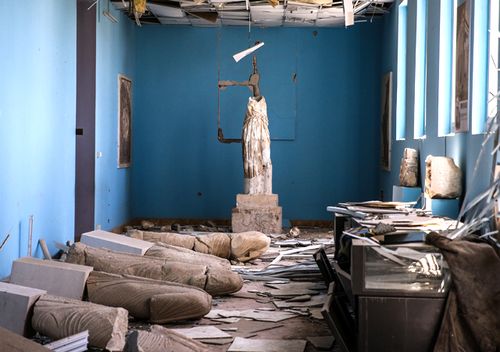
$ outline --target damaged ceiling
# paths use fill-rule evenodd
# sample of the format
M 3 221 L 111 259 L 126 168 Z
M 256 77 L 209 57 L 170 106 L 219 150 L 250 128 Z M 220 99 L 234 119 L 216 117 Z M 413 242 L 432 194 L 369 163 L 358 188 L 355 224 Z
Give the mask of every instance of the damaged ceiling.
M 157 1 L 147 1 L 146 10 L 136 21 L 142 24 L 148 23 L 168 25 L 186 25 L 198 27 L 239 26 L 270 27 L 288 26 L 295 27 L 301 26 L 310 27 L 338 27 L 351 25 L 357 22 L 370 21 L 372 18 L 386 14 L 393 0 L 353 0 L 351 5 L 351 0 L 336 1 L 328 0 L 296 0 L 292 1 L 266 0 L 183 0 L 178 1 L 161 0 Z M 132 18 L 134 17 L 129 1 L 117 0 L 111 2 L 116 8 L 125 12 Z

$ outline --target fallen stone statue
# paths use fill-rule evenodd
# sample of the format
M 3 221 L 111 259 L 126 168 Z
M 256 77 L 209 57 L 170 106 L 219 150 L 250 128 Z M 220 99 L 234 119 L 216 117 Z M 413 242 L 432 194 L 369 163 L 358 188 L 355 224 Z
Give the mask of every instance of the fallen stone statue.
M 206 346 L 199 342 L 184 336 L 176 332 L 157 325 L 151 326 L 151 332 L 143 331 L 133 331 L 128 337 L 124 352 L 141 352 L 145 351 L 150 352 L 163 352 L 167 351 L 184 352 L 190 352 L 194 351 L 199 352 L 205 352 L 210 350 Z
M 88 298 L 91 302 L 114 307 L 123 307 L 135 318 L 161 324 L 178 320 L 201 318 L 211 310 L 211 295 L 198 288 L 181 284 L 126 275 L 112 274 L 93 270 L 87 281 Z
M 215 233 L 191 235 L 163 232 L 156 232 L 136 230 L 128 230 L 128 236 L 151 242 L 162 243 L 185 248 L 201 253 L 209 254 L 224 258 L 242 262 L 246 262 L 259 257 L 268 250 L 270 242 L 270 238 L 261 232 L 253 231 L 238 233 Z
M 149 256 L 142 256 L 129 254 L 91 247 L 78 242 L 71 246 L 68 252 L 66 261 L 70 263 L 91 266 L 97 271 L 125 275 L 130 275 L 184 284 L 200 288 L 212 295 L 221 295 L 235 292 L 241 289 L 243 282 L 239 274 L 233 272 L 228 268 L 221 266 L 213 266 L 176 261 L 167 260 Z
M 87 330 L 89 331 L 89 344 L 110 351 L 122 351 L 125 345 L 125 336 L 128 330 L 128 311 L 122 308 L 113 308 L 88 302 L 48 295 L 42 295 L 34 306 L 32 321 L 33 328 L 40 333 L 55 340 L 64 338 L 81 332 Z
M 196 252 L 192 250 L 177 246 L 171 245 L 164 243 L 158 242 L 146 251 L 144 255 L 147 256 L 171 261 L 175 261 L 188 263 L 202 265 L 206 265 L 210 267 L 217 267 L 231 270 L 231 265 L 228 260 L 214 255 Z

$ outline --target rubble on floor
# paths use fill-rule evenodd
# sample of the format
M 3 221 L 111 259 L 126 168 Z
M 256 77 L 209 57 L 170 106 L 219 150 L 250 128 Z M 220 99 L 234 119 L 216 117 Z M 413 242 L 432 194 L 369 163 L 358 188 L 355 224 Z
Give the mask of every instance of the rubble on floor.
M 118 240 L 127 237 L 106 233 L 99 239 L 99 233 L 90 233 L 85 238 L 93 238 L 86 243 L 102 247 L 97 248 L 81 243 L 73 244 L 66 255 L 70 264 L 52 260 L 50 264 L 31 258 L 20 262 L 34 263 L 33 272 L 43 271 L 47 264 L 47 278 L 49 296 L 39 289 L 31 305 L 26 305 L 25 314 L 28 325 L 44 336 L 40 341 L 51 342 L 87 330 L 91 351 L 106 349 L 112 351 L 162 351 L 169 348 L 175 351 L 269 351 L 271 347 L 281 351 L 318 351 L 331 340 L 331 334 L 320 312 L 326 293 L 326 287 L 312 255 L 318 247 L 332 247 L 332 235 L 326 230 L 310 234 L 297 228 L 288 238 L 268 236 L 266 251 L 258 256 L 244 251 L 239 255 L 249 260 L 232 265 L 225 259 L 166 244 L 149 243 L 145 246 L 130 238 L 121 244 Z M 82 275 L 71 285 L 75 299 L 52 296 L 52 287 L 63 286 L 49 271 L 67 270 L 68 267 L 89 277 L 82 287 Z M 34 316 L 29 315 L 30 306 L 34 306 Z M 188 234 L 177 235 L 187 238 L 196 237 Z M 157 322 L 164 325 L 149 325 Z M 82 297 L 90 302 L 78 300 Z M 0 317 L 5 313 L 0 309 Z M 79 270 L 82 266 L 88 270 Z

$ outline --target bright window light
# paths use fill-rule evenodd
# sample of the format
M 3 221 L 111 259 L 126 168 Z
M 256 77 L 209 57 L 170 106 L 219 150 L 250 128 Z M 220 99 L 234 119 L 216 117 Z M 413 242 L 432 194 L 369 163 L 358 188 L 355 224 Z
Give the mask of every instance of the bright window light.
M 414 108 L 414 138 L 425 138 L 425 105 L 426 83 L 426 38 L 427 6 L 427 0 L 417 0 L 416 27 L 416 36 L 415 40 L 416 44 L 415 53 L 415 85 Z
M 488 33 L 489 1 L 473 1 L 472 42 L 472 61 L 471 70 L 472 74 L 471 91 L 469 95 L 471 98 L 471 106 L 470 110 L 471 122 L 471 130 L 472 134 L 479 134 L 485 132 L 487 116 L 487 110 L 488 72 Z
M 396 140 L 405 140 L 406 122 L 406 75 L 407 69 L 406 65 L 407 43 L 407 0 L 403 0 L 398 7 L 398 28 L 397 69 L 397 82 L 396 111 Z
M 498 97 L 499 87 L 498 83 L 499 63 L 499 46 L 500 34 L 499 30 L 500 14 L 499 0 L 490 0 L 490 22 L 489 29 L 490 27 L 489 38 L 489 71 L 488 84 L 489 88 L 488 101 L 488 117 L 490 118 L 496 116 L 498 109 Z
M 451 126 L 454 110 L 453 94 L 454 88 L 454 71 L 453 67 L 454 63 L 454 52 L 455 34 L 454 30 L 455 8 L 455 0 L 440 0 L 440 7 L 439 42 L 439 51 L 438 102 L 438 136 L 443 136 L 451 134 Z

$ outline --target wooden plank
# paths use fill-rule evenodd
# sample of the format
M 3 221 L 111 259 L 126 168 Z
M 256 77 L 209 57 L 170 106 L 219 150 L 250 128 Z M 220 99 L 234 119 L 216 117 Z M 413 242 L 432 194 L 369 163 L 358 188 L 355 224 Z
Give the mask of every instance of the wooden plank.
M 303 352 L 306 346 L 307 341 L 303 340 L 284 340 L 262 339 L 247 339 L 239 337 L 236 337 L 234 341 L 226 352 Z
M 184 336 L 194 339 L 206 339 L 227 338 L 231 338 L 232 336 L 225 332 L 214 326 L 208 325 L 203 326 L 199 326 L 191 328 L 170 329 Z

